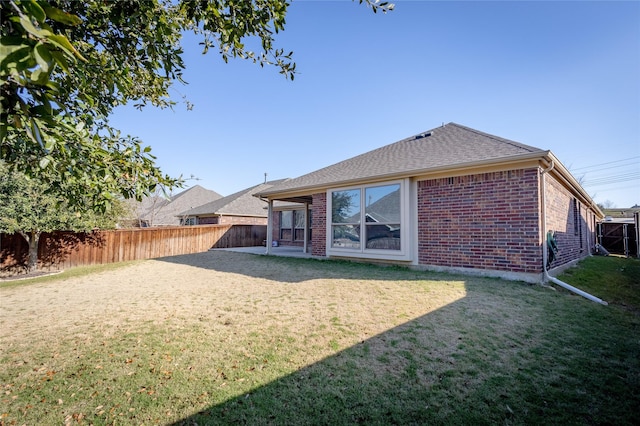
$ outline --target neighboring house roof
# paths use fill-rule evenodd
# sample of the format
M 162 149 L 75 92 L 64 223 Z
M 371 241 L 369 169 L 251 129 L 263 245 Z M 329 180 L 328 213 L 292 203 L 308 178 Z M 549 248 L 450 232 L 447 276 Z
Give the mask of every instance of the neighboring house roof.
M 388 194 L 367 207 L 366 210 L 367 222 L 400 222 L 399 214 L 397 207 L 400 203 L 400 192 L 399 189 Z
M 640 207 L 634 207 L 628 208 L 604 208 L 603 211 L 605 215 L 614 218 L 633 218 L 635 213 L 640 212 Z
M 145 197 L 138 207 L 138 219 L 149 221 L 151 226 L 156 226 L 179 225 L 179 221 L 178 214 L 193 207 L 208 203 L 223 197 L 216 192 L 205 188 L 199 185 L 196 185 L 172 196 L 168 199 L 160 196 Z
M 605 215 L 604 222 L 623 223 L 635 223 L 635 214 L 640 212 L 640 207 L 634 207 L 628 208 L 616 208 L 602 209 Z
M 548 151 L 485 133 L 454 123 L 449 124 L 418 134 L 302 176 L 288 180 L 260 194 L 266 196 L 284 191 L 328 186 L 383 178 L 388 179 L 411 176 L 438 169 L 446 169 L 511 158 L 530 157 L 539 157 L 545 155 Z
M 267 217 L 266 206 L 266 202 L 253 195 L 270 188 L 285 180 L 271 181 L 242 190 L 230 195 L 197 207 L 179 213 L 179 217 L 202 216 L 242 216 Z

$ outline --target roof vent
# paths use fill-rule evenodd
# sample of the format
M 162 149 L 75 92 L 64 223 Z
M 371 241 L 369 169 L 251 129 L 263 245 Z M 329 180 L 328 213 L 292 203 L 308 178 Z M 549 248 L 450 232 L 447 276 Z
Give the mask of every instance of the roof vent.
M 424 133 L 418 134 L 415 138 L 416 140 L 431 136 L 432 134 L 432 132 L 426 132 Z

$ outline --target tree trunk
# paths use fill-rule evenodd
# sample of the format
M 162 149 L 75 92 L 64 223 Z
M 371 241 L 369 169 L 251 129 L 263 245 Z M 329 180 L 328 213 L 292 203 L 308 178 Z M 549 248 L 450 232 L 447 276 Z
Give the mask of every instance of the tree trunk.
M 27 264 L 27 272 L 31 272 L 36 270 L 38 265 L 38 248 L 39 244 L 40 232 L 36 231 L 32 231 L 28 233 L 20 233 L 25 239 L 28 243 L 29 248 L 29 252 Z

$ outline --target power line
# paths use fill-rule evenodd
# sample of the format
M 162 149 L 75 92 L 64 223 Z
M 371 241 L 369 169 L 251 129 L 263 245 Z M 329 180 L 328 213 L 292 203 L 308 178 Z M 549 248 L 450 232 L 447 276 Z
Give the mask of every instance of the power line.
M 623 164 L 621 165 L 612 165 L 608 167 L 604 167 L 597 170 L 581 172 L 584 175 L 592 173 L 599 173 L 600 171 L 614 169 L 618 169 L 627 167 L 632 166 L 640 166 L 640 165 L 632 164 Z
M 605 185 L 622 182 L 627 182 L 640 179 L 640 171 L 638 172 L 633 172 L 614 175 L 604 177 L 585 180 L 582 185 L 591 187 L 596 186 L 600 186 Z
M 640 159 L 640 156 L 634 156 L 636 157 L 631 157 L 624 159 L 607 162 L 598 164 L 571 169 L 572 172 L 575 172 L 577 170 L 589 169 L 593 168 L 597 168 L 601 166 L 625 162 L 637 159 Z
M 571 170 L 572 174 L 579 174 L 582 176 L 580 180 L 582 186 L 590 188 L 606 186 L 615 184 L 618 189 L 621 183 L 625 184 L 640 180 L 640 161 L 636 161 L 640 156 L 636 156 L 582 167 Z M 575 171 L 581 171 L 578 173 Z M 610 170 L 615 169 L 615 171 Z
M 635 185 L 631 184 L 633 185 L 624 186 L 620 186 L 616 185 L 615 190 L 621 190 L 632 189 L 636 189 L 636 191 L 639 187 L 636 183 Z M 603 184 L 602 186 L 604 186 Z

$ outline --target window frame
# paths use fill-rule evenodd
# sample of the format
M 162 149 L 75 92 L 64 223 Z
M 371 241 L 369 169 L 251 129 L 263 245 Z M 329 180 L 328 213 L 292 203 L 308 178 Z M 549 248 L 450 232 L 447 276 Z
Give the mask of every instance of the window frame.
M 293 237 L 294 229 L 294 215 L 293 210 L 288 209 L 280 211 L 280 215 L 279 232 L 278 231 L 280 241 L 293 241 L 294 235 Z M 286 212 L 291 215 L 290 223 L 290 227 L 283 227 L 283 218 Z M 285 238 L 284 232 L 289 232 L 288 238 Z
M 412 226 L 410 219 L 409 196 L 410 186 L 409 179 L 375 182 L 352 186 L 331 188 L 326 191 L 326 251 L 328 256 L 354 257 L 376 259 L 410 261 L 411 244 L 410 237 L 410 230 Z M 366 229 L 366 207 L 365 196 L 367 188 L 399 185 L 399 204 L 400 246 L 400 250 L 390 249 L 367 248 L 366 231 L 360 233 L 360 243 L 358 248 L 352 247 L 339 247 L 333 245 L 333 233 L 334 225 L 343 225 L 339 222 L 333 223 L 333 196 L 334 192 L 360 190 L 360 206 L 359 210 L 360 221 L 357 225 Z M 352 226 L 355 224 L 350 222 L 346 225 Z
M 289 242 L 304 242 L 305 219 L 307 216 L 311 217 L 311 211 L 309 210 L 307 215 L 305 215 L 305 209 L 294 209 L 286 208 L 288 209 L 279 210 L 278 213 L 280 216 L 278 234 L 280 241 Z M 291 227 L 283 228 L 282 223 L 283 223 L 282 218 L 285 213 L 291 213 Z M 307 226 L 309 236 L 308 241 L 310 241 L 311 230 L 310 226 Z M 287 234 L 288 235 L 284 235 L 283 231 Z
M 194 216 L 192 217 L 186 217 L 181 219 L 181 225 L 184 226 L 194 226 L 198 225 L 198 218 Z
M 305 213 L 304 209 L 299 209 L 295 210 L 292 210 L 292 241 L 299 242 L 304 241 L 305 219 Z M 302 226 L 298 226 L 298 220 L 300 221 Z M 301 238 L 298 237 L 301 236 Z

